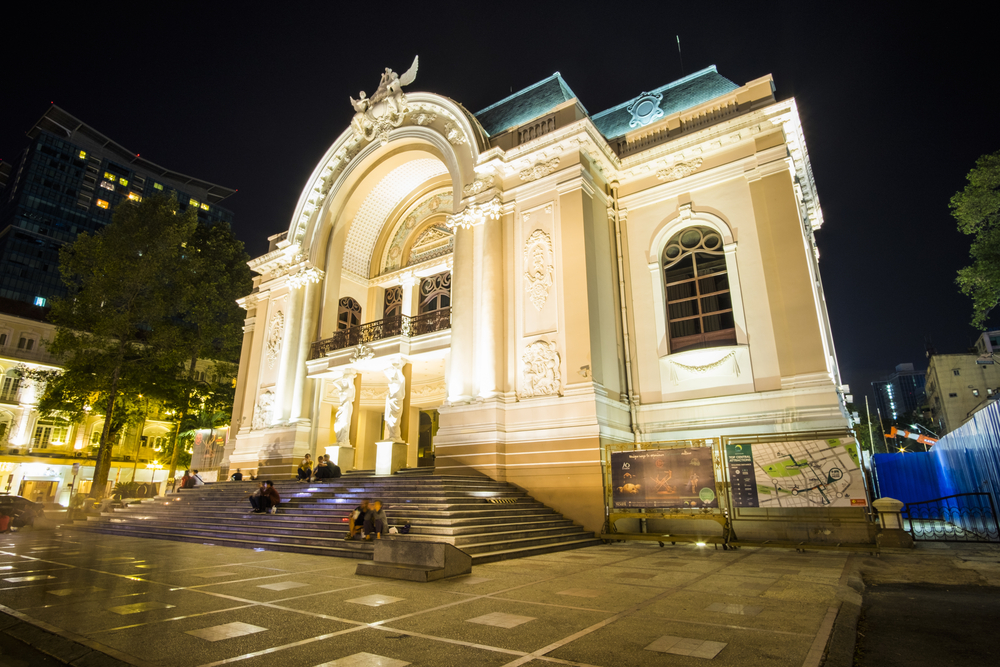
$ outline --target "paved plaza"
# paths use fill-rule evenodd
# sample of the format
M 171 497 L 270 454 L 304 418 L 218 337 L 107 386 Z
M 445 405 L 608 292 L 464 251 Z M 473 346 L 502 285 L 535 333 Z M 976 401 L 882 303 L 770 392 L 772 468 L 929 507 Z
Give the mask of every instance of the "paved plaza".
M 841 602 L 858 603 L 861 597 L 846 584 L 852 567 L 869 562 L 891 580 L 895 555 L 876 560 L 864 554 L 744 548 L 734 552 L 694 546 L 621 543 L 476 566 L 471 576 L 424 584 L 355 576 L 356 560 L 102 535 L 58 529 L 0 535 L 0 611 L 24 620 L 135 665 L 281 665 L 287 667 L 442 665 L 596 665 L 604 667 L 636 665 L 819 665 Z M 979 571 L 964 571 L 981 579 Z

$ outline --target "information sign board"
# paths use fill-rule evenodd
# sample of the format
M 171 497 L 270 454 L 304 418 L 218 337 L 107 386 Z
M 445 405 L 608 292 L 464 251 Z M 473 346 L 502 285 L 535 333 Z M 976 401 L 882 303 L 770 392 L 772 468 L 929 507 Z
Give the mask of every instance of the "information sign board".
M 718 507 L 711 447 L 701 447 L 640 450 L 611 453 L 612 479 L 612 501 L 615 508 L 693 508 Z

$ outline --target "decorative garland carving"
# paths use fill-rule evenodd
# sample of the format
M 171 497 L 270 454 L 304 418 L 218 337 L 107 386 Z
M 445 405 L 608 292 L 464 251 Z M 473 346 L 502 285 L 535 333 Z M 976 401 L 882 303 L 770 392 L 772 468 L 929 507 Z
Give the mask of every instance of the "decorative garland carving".
M 450 230 L 459 227 L 467 229 L 484 223 L 487 217 L 494 220 L 499 219 L 502 211 L 502 203 L 498 195 L 491 200 L 483 204 L 470 204 L 462 211 L 458 213 L 447 217 L 446 225 Z
M 561 386 L 560 356 L 557 350 L 557 344 L 553 341 L 538 340 L 526 346 L 521 359 L 524 384 L 517 396 L 522 399 L 531 397 L 560 394 Z
M 678 162 L 668 168 L 663 169 L 657 172 L 657 177 L 660 181 L 669 182 L 683 178 L 693 173 L 699 169 L 703 163 L 703 158 L 699 157 L 686 162 Z
M 495 186 L 495 178 L 492 176 L 486 176 L 486 177 L 478 179 L 463 188 L 463 195 L 468 196 L 476 195 L 485 190 Z
M 529 168 L 522 170 L 519 175 L 522 181 L 529 182 L 536 180 L 554 172 L 558 168 L 560 161 L 559 156 L 547 161 L 541 161 Z
M 731 373 L 736 376 L 740 375 L 740 370 L 735 350 L 731 351 L 719 359 L 711 363 L 698 366 L 688 365 L 672 360 L 671 361 L 671 380 L 676 384 L 679 380 L 676 375 L 676 369 L 679 368 L 694 374 L 707 374 L 724 366 L 731 363 Z
M 444 127 L 445 131 L 445 136 L 452 145 L 460 145 L 466 143 L 467 139 L 463 131 L 458 127 L 449 122 L 447 122 Z
M 537 311 L 541 311 L 547 300 L 548 292 L 554 281 L 553 248 L 551 237 L 544 230 L 536 229 L 528 236 L 523 251 L 525 288 L 529 299 Z
M 285 321 L 283 312 L 279 310 L 274 313 L 269 324 L 268 335 L 266 342 L 266 357 L 269 368 L 274 368 L 279 358 L 284 329 Z

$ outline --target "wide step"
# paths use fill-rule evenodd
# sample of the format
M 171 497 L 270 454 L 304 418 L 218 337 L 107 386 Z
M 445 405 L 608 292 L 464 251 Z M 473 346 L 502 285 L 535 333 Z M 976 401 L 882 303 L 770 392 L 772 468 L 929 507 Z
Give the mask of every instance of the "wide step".
M 327 483 L 311 484 L 281 481 L 274 483 L 283 501 L 275 515 L 251 515 L 248 497 L 257 486 L 255 482 L 226 482 L 213 484 L 138 503 L 74 524 L 75 529 L 116 535 L 364 559 L 372 559 L 373 543 L 359 540 L 346 541 L 350 515 L 363 498 L 381 498 L 392 527 L 410 523 L 410 533 L 383 536 L 388 540 L 448 543 L 470 555 L 475 564 L 591 546 L 600 543 L 596 537 L 511 484 L 484 478 L 436 475 L 432 469 L 414 469 L 387 477 L 361 471 Z

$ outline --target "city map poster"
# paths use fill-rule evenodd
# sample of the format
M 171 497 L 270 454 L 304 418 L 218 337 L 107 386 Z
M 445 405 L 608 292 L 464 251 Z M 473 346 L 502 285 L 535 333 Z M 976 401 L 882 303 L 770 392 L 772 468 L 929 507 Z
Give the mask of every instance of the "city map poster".
M 826 439 L 732 445 L 728 443 L 725 448 L 734 507 L 789 508 L 814 507 L 859 507 L 867 504 L 856 442 L 851 438 L 832 438 Z
M 612 452 L 611 457 L 613 493 L 612 498 L 614 507 L 629 508 L 693 508 L 718 507 L 712 455 L 713 447 L 700 447 Z

